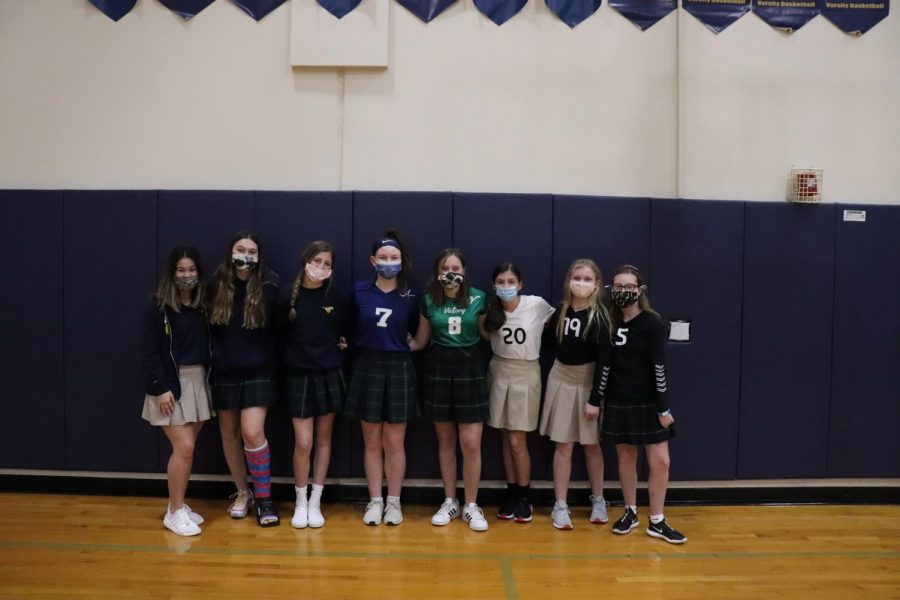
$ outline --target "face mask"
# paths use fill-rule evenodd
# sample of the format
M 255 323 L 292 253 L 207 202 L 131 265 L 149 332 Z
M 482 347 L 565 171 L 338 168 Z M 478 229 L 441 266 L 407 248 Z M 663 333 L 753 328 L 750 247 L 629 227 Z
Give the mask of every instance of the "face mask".
M 386 279 L 393 279 L 402 271 L 402 261 L 376 261 L 375 268 L 377 274 Z
M 594 283 L 572 280 L 569 285 L 569 289 L 574 296 L 582 299 L 587 298 L 594 292 L 595 288 Z
M 232 254 L 232 262 L 236 269 L 240 271 L 247 270 L 255 266 L 258 261 L 257 256 L 245 254 Z
M 625 308 L 637 302 L 639 297 L 639 291 L 635 290 L 633 291 L 612 291 L 610 295 L 611 300 L 618 308 Z
M 498 298 L 502 301 L 510 301 L 516 298 L 518 294 L 518 289 L 515 287 L 495 287 L 495 292 Z
M 438 281 L 445 287 L 452 287 L 460 284 L 464 280 L 464 276 L 459 273 L 449 271 L 441 274 L 438 278 Z
M 178 290 L 190 290 L 194 289 L 197 285 L 199 280 L 198 276 L 189 276 L 185 277 L 175 277 L 174 281 L 175 285 Z
M 333 271 L 329 268 L 323 268 L 313 264 L 314 263 L 307 263 L 305 267 L 305 272 L 310 279 L 317 282 L 325 280 L 331 277 Z

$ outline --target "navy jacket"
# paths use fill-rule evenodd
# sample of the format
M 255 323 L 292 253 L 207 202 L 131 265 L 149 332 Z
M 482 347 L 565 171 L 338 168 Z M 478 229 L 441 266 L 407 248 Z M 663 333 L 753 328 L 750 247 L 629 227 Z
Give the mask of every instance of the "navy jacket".
M 145 392 L 149 395 L 159 395 L 171 391 L 176 399 L 180 399 L 181 391 L 178 374 L 178 349 L 180 340 L 176 339 L 172 321 L 181 317 L 185 313 L 177 314 L 166 306 L 160 307 L 155 297 L 147 302 L 144 310 L 142 323 L 143 337 L 142 361 L 145 378 Z M 209 363 L 209 330 L 204 318 L 205 331 L 198 332 L 197 339 L 206 340 L 202 355 L 204 365 Z M 191 364 L 198 360 L 190 360 Z

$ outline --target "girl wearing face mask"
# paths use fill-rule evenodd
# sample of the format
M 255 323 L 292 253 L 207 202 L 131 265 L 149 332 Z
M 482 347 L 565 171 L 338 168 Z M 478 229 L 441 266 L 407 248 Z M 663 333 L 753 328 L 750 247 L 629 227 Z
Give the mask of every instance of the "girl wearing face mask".
M 461 250 L 450 248 L 443 251 L 435 260 L 432 279 L 427 286 L 420 305 L 419 330 L 409 347 L 414 351 L 430 346 L 427 357 L 423 388 L 424 412 L 434 422 L 439 448 L 439 461 L 446 498 L 432 519 L 432 525 L 444 526 L 460 515 L 473 531 L 486 531 L 489 525 L 476 501 L 481 473 L 481 443 L 483 424 L 490 417 L 484 368 L 478 346 L 485 313 L 485 293 L 469 286 L 466 276 L 466 262 Z M 456 452 L 457 438 L 462 451 L 465 505 L 462 511 L 456 498 L 457 468 Z
M 255 503 L 257 523 L 263 528 L 279 525 L 277 509 L 271 497 L 270 452 L 264 429 L 267 408 L 276 402 L 274 371 L 276 362 L 274 338 L 274 311 L 278 297 L 277 276 L 264 265 L 257 236 L 249 232 L 238 232 L 231 241 L 226 261 L 221 264 L 211 278 L 209 297 L 212 350 L 212 368 L 211 373 L 213 400 L 218 414 L 224 454 L 237 490 L 229 510 L 231 518 L 244 518 Z M 247 481 L 248 465 L 254 486 L 251 493 Z
M 659 316 L 651 307 L 646 291 L 646 286 L 638 268 L 624 264 L 615 271 L 611 295 L 614 328 L 612 364 L 606 396 L 605 413 L 602 428 L 603 438 L 616 444 L 620 480 L 626 508 L 624 514 L 613 526 L 613 533 L 626 534 L 639 525 L 636 502 L 637 464 L 638 445 L 644 446 L 649 466 L 648 488 L 650 500 L 650 513 L 647 534 L 674 544 L 684 543 L 688 539 L 668 524 L 663 513 L 670 463 L 668 440 L 675 436 L 674 419 L 668 404 L 665 359 L 666 328 Z
M 330 243 L 315 240 L 302 251 L 299 263 L 299 272 L 291 287 L 289 305 L 286 310 L 289 323 L 289 334 L 285 357 L 287 372 L 286 390 L 290 402 L 295 442 L 293 459 L 296 497 L 295 510 L 291 523 L 294 528 L 322 527 L 325 521 L 319 506 L 331 455 L 332 430 L 335 413 L 341 410 L 346 394 L 342 368 L 351 322 L 349 299 L 345 291 L 331 281 L 334 253 Z M 316 449 L 312 493 L 307 497 L 311 452 L 314 439 Z
M 556 500 L 551 516 L 553 526 L 562 530 L 573 529 L 567 502 L 567 494 L 571 473 L 572 453 L 576 442 L 582 445 L 592 492 L 590 522 L 603 524 L 608 521 L 606 503 L 603 497 L 603 462 L 597 420 L 609 371 L 610 337 L 610 317 L 602 302 L 601 274 L 595 262 L 589 259 L 577 259 L 569 266 L 563 293 L 563 302 L 553 317 L 549 327 L 556 343 L 555 361 L 547 380 L 547 388 L 539 432 L 556 442 L 553 463 L 553 475 Z
M 541 373 L 538 361 L 543 328 L 556 310 L 539 296 L 521 295 L 522 281 L 520 269 L 513 263 L 506 262 L 495 266 L 492 281 L 496 297 L 489 305 L 484 322 L 485 338 L 491 342 L 493 353 L 488 373 L 490 412 L 489 425 L 500 430 L 504 465 L 507 479 L 507 497 L 498 511 L 497 518 L 524 523 L 532 521 L 533 510 L 529 498 L 531 464 L 526 439 L 526 432 L 537 430 L 541 395 Z
M 180 246 L 174 249 L 168 257 L 167 266 L 156 291 L 145 312 L 143 364 L 145 375 L 146 395 L 142 417 L 153 425 L 160 426 L 173 446 L 167 467 L 169 503 L 163 522 L 165 527 L 179 536 L 199 535 L 203 518 L 183 503 L 190 475 L 195 444 L 203 423 L 214 415 L 207 386 L 206 369 L 209 362 L 209 331 L 203 304 L 204 296 L 200 255 L 196 248 Z
M 414 368 L 410 359 L 408 339 L 417 322 L 416 298 L 407 287 L 412 263 L 400 235 L 391 229 L 373 244 L 370 258 L 375 278 L 355 283 L 352 297 L 355 316 L 354 347 L 356 351 L 344 415 L 349 418 L 360 418 L 365 447 L 364 464 L 370 499 L 362 519 L 368 525 L 400 525 L 403 520 L 400 497 L 406 466 L 404 443 L 407 423 L 418 417 L 417 396 Z M 387 500 L 382 499 L 382 476 L 387 478 Z

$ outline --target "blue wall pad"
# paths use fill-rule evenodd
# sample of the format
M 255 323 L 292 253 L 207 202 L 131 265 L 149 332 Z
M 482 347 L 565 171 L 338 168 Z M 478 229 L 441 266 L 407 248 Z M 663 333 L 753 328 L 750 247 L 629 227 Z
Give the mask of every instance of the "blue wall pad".
M 7 277 L 4 308 L 0 315 L 0 330 L 3 341 L 0 345 L 0 379 L 2 383 L 3 417 L 0 421 L 0 468 L 65 469 L 65 419 L 63 363 L 63 288 L 62 284 L 63 256 L 62 193 L 54 191 L 0 191 L 0 216 L 4 225 L 4 246 L 11 255 L 20 258 L 23 269 L 15 269 L 15 278 Z
M 831 372 L 832 314 L 834 291 L 835 207 L 827 205 L 790 205 L 770 203 L 746 203 L 745 208 L 745 239 L 742 362 L 738 478 L 783 477 L 822 477 L 826 475 L 826 465 Z
M 665 322 L 678 318 L 690 320 L 691 342 L 669 342 L 667 348 L 667 373 L 670 397 L 678 435 L 670 444 L 672 463 L 670 474 L 673 479 L 701 480 L 732 479 L 736 476 L 740 382 L 741 327 L 744 208 L 743 203 L 654 199 L 652 203 L 651 269 L 648 278 L 648 297 Z
M 158 431 L 140 418 L 144 392 L 141 362 L 141 311 L 156 286 L 156 191 L 66 191 L 64 195 L 64 329 L 67 468 L 79 470 L 132 471 L 157 471 Z
M 354 192 L 353 223 L 353 248 L 354 281 L 373 278 L 374 272 L 369 260 L 372 245 L 386 229 L 400 229 L 404 235 L 413 263 L 414 275 L 411 283 L 417 294 L 429 279 L 433 258 L 452 243 L 452 193 L 386 192 Z M 406 438 L 407 460 L 407 478 L 430 478 L 439 477 L 436 439 L 431 422 L 418 421 L 408 427 Z M 359 423 L 352 422 L 352 476 L 363 477 L 363 449 Z M 420 366 L 423 357 L 417 356 L 413 359 Z
M 298 260 L 303 249 L 310 241 L 323 240 L 330 242 L 335 250 L 333 283 L 349 291 L 352 281 L 351 275 L 352 223 L 352 192 L 254 192 L 254 227 L 265 245 L 269 263 L 280 275 L 282 297 L 286 302 L 299 268 Z M 272 409 L 267 420 L 267 433 L 272 450 L 273 471 L 276 475 L 293 476 L 292 451 L 294 439 L 288 402 L 281 401 L 278 406 Z M 332 439 L 332 454 L 329 471 L 329 477 L 350 477 L 351 422 L 337 417 L 334 423 Z
M 828 468 L 828 475 L 836 477 L 897 477 L 900 472 L 900 436 L 896 430 L 900 418 L 900 307 L 900 206 L 858 206 L 838 205 L 836 213 L 837 241 L 835 276 L 834 341 Z M 866 222 L 844 221 L 844 209 L 866 211 Z

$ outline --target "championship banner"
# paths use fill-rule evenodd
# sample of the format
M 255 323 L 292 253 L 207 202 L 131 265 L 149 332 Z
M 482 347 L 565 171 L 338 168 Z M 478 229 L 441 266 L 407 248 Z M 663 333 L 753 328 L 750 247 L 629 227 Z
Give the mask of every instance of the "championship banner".
M 118 21 L 124 16 L 132 10 L 135 5 L 137 0 L 89 0 L 93 5 L 114 21 Z
M 609 0 L 609 5 L 641 29 L 642 31 L 647 29 L 676 9 L 677 4 L 677 0 Z
M 318 4 L 327 10 L 332 15 L 339 19 L 353 11 L 361 2 L 361 0 L 318 0 Z
M 862 35 L 889 15 L 889 0 L 870 2 L 844 2 L 825 0 L 822 15 L 844 32 L 856 35 Z
M 474 0 L 474 3 L 478 10 L 499 26 L 517 14 L 526 4 L 528 0 Z
M 596 12 L 601 3 L 601 0 L 545 0 L 546 6 L 565 23 L 572 29 Z
M 259 21 L 276 8 L 277 8 L 287 0 L 232 0 L 233 3 L 239 7 L 256 20 Z
M 790 33 L 796 31 L 820 13 L 825 0 L 754 0 L 753 10 L 764 22 L 773 27 Z
M 158 0 L 166 7 L 185 19 L 189 19 L 195 16 L 211 4 L 215 0 Z
M 453 4 L 457 0 L 398 0 L 401 5 L 425 22 L 429 22 Z
M 746 14 L 751 10 L 751 0 L 682 0 L 682 8 L 714 32 L 718 34 Z

